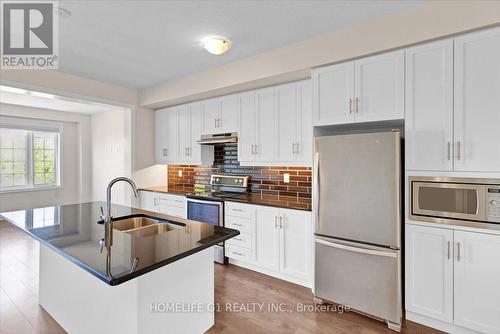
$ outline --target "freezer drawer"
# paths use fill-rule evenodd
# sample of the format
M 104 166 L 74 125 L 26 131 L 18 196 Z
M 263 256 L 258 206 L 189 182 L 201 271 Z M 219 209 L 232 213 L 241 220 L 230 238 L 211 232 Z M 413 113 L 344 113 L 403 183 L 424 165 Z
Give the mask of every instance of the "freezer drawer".
M 335 303 L 348 305 L 353 309 L 372 315 L 395 324 L 399 324 L 401 320 L 400 255 L 400 251 L 370 246 L 324 238 L 316 238 L 315 243 L 315 296 Z

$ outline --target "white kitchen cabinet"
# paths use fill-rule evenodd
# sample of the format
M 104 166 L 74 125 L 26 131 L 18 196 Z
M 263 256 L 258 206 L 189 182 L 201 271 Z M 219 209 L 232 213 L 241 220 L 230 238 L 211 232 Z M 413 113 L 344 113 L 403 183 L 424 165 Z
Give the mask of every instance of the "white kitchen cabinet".
M 167 194 L 163 193 L 147 191 L 140 191 L 141 209 L 158 213 L 179 217 L 186 218 L 186 200 L 184 196 L 180 195 Z
M 415 321 L 450 332 L 465 332 L 464 329 L 487 333 L 500 333 L 500 262 L 500 235 L 460 230 L 452 228 L 443 228 L 406 224 L 406 301 L 407 319 Z
M 353 106 L 354 88 L 354 62 L 348 62 L 321 68 L 315 69 L 312 74 L 314 95 L 313 99 L 314 103 L 314 125 L 325 125 L 349 123 L 354 122 Z
M 207 100 L 201 102 L 203 130 L 203 134 L 214 134 L 238 132 L 239 97 L 240 95 L 236 94 Z
M 239 119 L 240 123 L 239 128 L 240 129 L 238 137 L 238 160 L 244 164 L 249 162 L 251 164 L 255 159 L 255 146 L 257 142 L 257 120 L 256 97 L 256 93 L 253 91 L 241 94 L 240 99 L 240 112 Z
M 240 94 L 230 95 L 221 97 L 221 109 L 220 116 L 218 124 L 218 132 L 225 133 L 229 133 L 238 132 L 238 121 L 240 98 Z
M 443 321 L 453 322 L 453 230 L 412 225 L 406 225 L 406 234 L 406 309 L 413 312 Z
M 500 56 L 500 27 L 455 37 L 455 56 L 454 103 L 455 157 L 455 171 L 500 171 Z
M 156 163 L 165 163 L 176 162 L 178 158 L 178 110 L 177 106 L 172 108 L 167 108 L 155 111 L 155 139 Z
M 297 110 L 296 83 L 277 86 L 275 90 L 277 127 L 277 152 L 276 157 L 278 161 L 288 162 L 296 159 L 297 136 L 298 124 Z
M 289 276 L 305 281 L 309 279 L 311 271 L 311 262 L 309 249 L 311 249 L 311 242 L 312 235 L 310 217 L 311 219 L 311 213 L 295 210 L 281 210 L 279 226 L 280 230 L 280 272 Z
M 220 100 L 221 99 L 217 98 L 201 101 L 203 132 L 203 134 L 213 134 L 218 133 L 218 120 L 220 117 Z
M 199 102 L 189 104 L 183 105 L 178 108 L 178 116 L 179 122 L 178 137 L 179 139 L 177 164 L 202 165 L 212 165 L 214 157 L 214 150 L 213 146 L 201 145 L 196 142 L 201 139 L 201 107 Z
M 478 331 L 486 333 L 500 333 L 500 236 L 469 232 L 455 231 L 454 237 L 457 250 L 455 256 L 454 276 L 455 296 L 455 307 L 454 312 L 455 324 Z
M 313 70 L 314 108 L 314 126 L 352 123 L 404 119 L 404 51 L 400 50 L 349 62 L 338 64 Z
M 295 138 L 296 143 L 295 150 L 295 157 L 294 161 L 299 165 L 304 166 L 312 166 L 313 154 L 313 126 L 312 103 L 312 88 L 310 80 L 296 82 L 297 120 L 296 119 L 297 128 Z
M 241 165 L 253 165 L 257 164 L 266 165 L 312 166 L 312 142 L 313 138 L 311 92 L 311 85 L 309 80 L 266 88 L 246 93 L 240 95 L 240 117 L 239 148 L 238 157 Z
M 262 89 L 256 91 L 257 126 L 257 141 L 254 150 L 254 161 L 265 162 L 274 161 L 276 152 L 276 121 L 275 98 L 275 89 L 273 87 Z
M 280 267 L 279 263 L 280 257 L 280 250 L 279 246 L 280 238 L 280 231 L 278 227 L 278 222 L 280 215 L 280 208 L 256 206 L 254 214 L 254 252 L 253 261 L 254 265 L 274 271 L 278 271 Z
M 146 191 L 141 191 L 139 192 L 140 198 L 140 203 L 141 209 L 148 211 L 157 212 L 158 212 L 158 204 L 157 193 Z
M 379 55 L 360 59 L 354 62 L 355 66 L 355 87 L 354 108 L 355 122 L 363 122 L 404 119 L 404 50 L 393 51 Z
M 453 171 L 453 55 L 453 39 L 435 42 L 414 47 L 406 50 L 406 75 L 405 115 L 406 170 L 415 170 Z

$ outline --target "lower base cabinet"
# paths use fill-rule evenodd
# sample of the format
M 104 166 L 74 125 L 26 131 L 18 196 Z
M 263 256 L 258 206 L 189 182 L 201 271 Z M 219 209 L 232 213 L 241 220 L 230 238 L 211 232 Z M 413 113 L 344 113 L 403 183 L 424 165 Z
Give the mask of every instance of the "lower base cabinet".
M 500 235 L 418 225 L 406 224 L 406 302 L 407 318 L 449 332 L 465 332 L 500 333 Z
M 169 194 L 147 191 L 140 191 L 140 205 L 141 209 L 158 213 L 182 218 L 186 218 L 186 201 L 184 196 Z
M 225 222 L 227 227 L 239 229 L 244 240 L 228 240 L 226 248 L 226 255 L 236 264 L 273 276 L 306 286 L 310 286 L 312 281 L 312 239 L 311 212 L 289 209 L 243 204 L 230 203 L 230 208 L 226 210 Z M 245 216 L 240 215 L 244 212 Z M 250 238 L 251 243 L 248 247 Z

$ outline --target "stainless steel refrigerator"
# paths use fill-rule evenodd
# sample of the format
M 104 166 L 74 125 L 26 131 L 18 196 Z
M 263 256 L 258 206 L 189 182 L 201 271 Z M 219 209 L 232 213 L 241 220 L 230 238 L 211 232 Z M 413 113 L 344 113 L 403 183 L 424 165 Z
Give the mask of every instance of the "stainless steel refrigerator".
M 385 320 L 391 329 L 399 330 L 401 323 L 401 173 L 401 140 L 399 131 L 387 132 L 319 137 L 315 139 L 315 263 L 315 280 L 314 293 L 316 298 L 350 306 L 354 310 Z

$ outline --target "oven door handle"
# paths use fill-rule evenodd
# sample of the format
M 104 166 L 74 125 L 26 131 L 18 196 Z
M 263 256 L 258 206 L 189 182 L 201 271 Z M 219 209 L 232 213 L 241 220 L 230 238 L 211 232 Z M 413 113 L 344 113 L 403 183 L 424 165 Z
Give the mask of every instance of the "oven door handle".
M 186 198 L 186 201 L 189 202 L 197 203 L 206 204 L 218 205 L 220 208 L 223 204 L 223 202 L 217 201 L 206 200 L 202 200 L 190 198 Z

